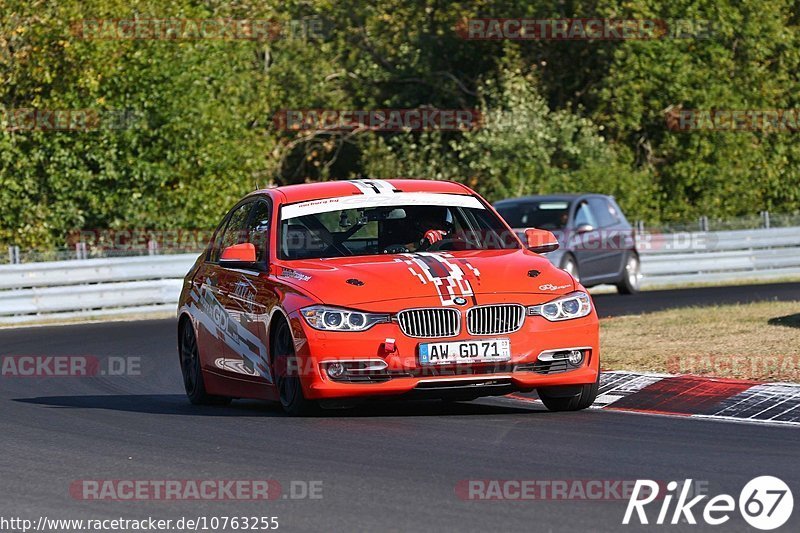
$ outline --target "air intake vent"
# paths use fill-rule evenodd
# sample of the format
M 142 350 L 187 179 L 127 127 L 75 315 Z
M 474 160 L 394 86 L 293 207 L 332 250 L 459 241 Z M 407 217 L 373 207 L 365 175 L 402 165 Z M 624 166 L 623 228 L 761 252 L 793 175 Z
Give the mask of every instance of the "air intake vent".
M 397 316 L 400 327 L 406 336 L 420 338 L 439 338 L 456 336 L 460 330 L 460 314 L 456 309 L 442 308 L 430 308 L 428 309 L 414 309 L 401 311 Z
M 491 335 L 511 333 L 520 329 L 523 323 L 525 315 L 525 310 L 522 305 L 512 304 L 501 304 L 499 305 L 480 306 L 469 309 L 467 316 L 467 326 L 468 332 L 472 335 Z

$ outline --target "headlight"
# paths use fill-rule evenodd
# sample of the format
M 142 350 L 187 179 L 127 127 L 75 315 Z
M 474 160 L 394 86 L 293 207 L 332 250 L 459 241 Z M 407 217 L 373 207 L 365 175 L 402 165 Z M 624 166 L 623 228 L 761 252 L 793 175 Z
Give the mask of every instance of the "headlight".
M 527 314 L 531 316 L 535 315 L 542 316 L 550 321 L 560 321 L 578 318 L 586 316 L 591 313 L 592 307 L 591 300 L 588 294 L 578 291 L 544 304 L 527 307 Z
M 390 322 L 390 317 L 388 314 L 366 313 L 354 310 L 324 306 L 311 306 L 301 310 L 301 313 L 309 325 L 314 329 L 330 331 L 364 331 L 376 324 Z

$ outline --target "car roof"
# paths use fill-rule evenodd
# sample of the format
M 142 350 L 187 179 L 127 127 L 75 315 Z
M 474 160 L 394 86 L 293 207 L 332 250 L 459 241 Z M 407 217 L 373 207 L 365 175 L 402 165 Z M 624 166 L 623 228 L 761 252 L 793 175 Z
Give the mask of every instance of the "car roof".
M 457 182 L 417 179 L 389 179 L 385 180 L 362 179 L 358 180 L 345 180 L 320 182 L 285 186 L 254 191 L 251 195 L 260 194 L 278 195 L 284 204 L 359 194 L 366 194 L 364 190 L 372 190 L 383 193 L 391 193 L 393 189 L 398 192 L 422 192 L 450 194 L 472 195 L 472 191 L 465 186 Z
M 572 202 L 579 198 L 588 197 L 604 197 L 609 198 L 610 196 L 597 193 L 583 193 L 579 194 L 575 193 L 555 193 L 557 194 L 541 195 L 533 195 L 515 198 L 510 198 L 501 200 L 494 203 L 495 206 L 502 205 L 506 205 L 536 201 L 563 201 Z

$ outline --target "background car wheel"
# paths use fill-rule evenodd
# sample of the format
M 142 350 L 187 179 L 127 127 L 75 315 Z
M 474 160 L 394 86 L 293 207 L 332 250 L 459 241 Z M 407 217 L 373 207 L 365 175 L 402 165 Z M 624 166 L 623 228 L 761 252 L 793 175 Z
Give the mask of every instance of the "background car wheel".
M 296 355 L 293 340 L 289 326 L 284 320 L 280 320 L 275 326 L 276 330 L 273 337 L 272 351 L 273 355 L 273 367 L 276 386 L 278 390 L 281 404 L 285 412 L 293 416 L 306 416 L 318 413 L 320 408 L 318 402 L 306 399 L 303 392 L 300 378 L 297 374 L 299 365 L 295 364 Z
M 549 411 L 575 411 L 585 409 L 592 405 L 597 397 L 599 386 L 599 375 L 596 383 L 574 386 L 552 387 L 545 387 L 537 389 L 538 395 Z
M 198 347 L 194 330 L 189 322 L 185 321 L 180 329 L 179 354 L 184 385 L 188 399 L 194 405 L 226 405 L 231 402 L 231 398 L 220 396 L 211 395 L 206 392 L 200 361 Z
M 633 294 L 639 292 L 641 279 L 641 265 L 638 255 L 634 253 L 630 253 L 626 258 L 625 267 L 623 272 L 623 276 L 620 282 L 616 285 L 617 289 L 620 294 Z
M 573 276 L 578 283 L 580 283 L 580 276 L 577 263 L 574 257 L 570 255 L 567 255 L 562 262 L 561 270 L 564 270 Z

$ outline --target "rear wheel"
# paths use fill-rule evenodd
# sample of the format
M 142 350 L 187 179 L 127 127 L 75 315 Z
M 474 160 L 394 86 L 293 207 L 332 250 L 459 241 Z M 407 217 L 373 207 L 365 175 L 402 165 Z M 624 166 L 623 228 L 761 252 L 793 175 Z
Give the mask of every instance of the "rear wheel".
M 197 405 L 226 405 L 231 402 L 231 398 L 220 396 L 211 395 L 207 393 L 204 382 L 196 337 L 192 326 L 187 320 L 180 329 L 180 337 L 179 352 L 181 367 L 185 390 L 190 403 Z
M 299 366 L 296 361 L 296 355 L 293 340 L 289 326 L 284 320 L 280 320 L 275 326 L 277 328 L 274 334 L 272 347 L 275 382 L 278 391 L 281 404 L 285 412 L 293 416 L 306 416 L 315 414 L 320 410 L 317 402 L 306 399 L 303 392 L 300 378 L 297 374 Z
M 640 288 L 641 274 L 641 267 L 638 255 L 634 253 L 629 253 L 626 259 L 622 280 L 616 285 L 617 289 L 620 294 L 633 294 L 639 292 Z
M 544 405 L 551 411 L 575 411 L 585 409 L 591 406 L 594 402 L 597 396 L 599 387 L 599 375 L 597 381 L 591 384 L 573 386 L 553 387 L 543 387 L 536 390 Z

